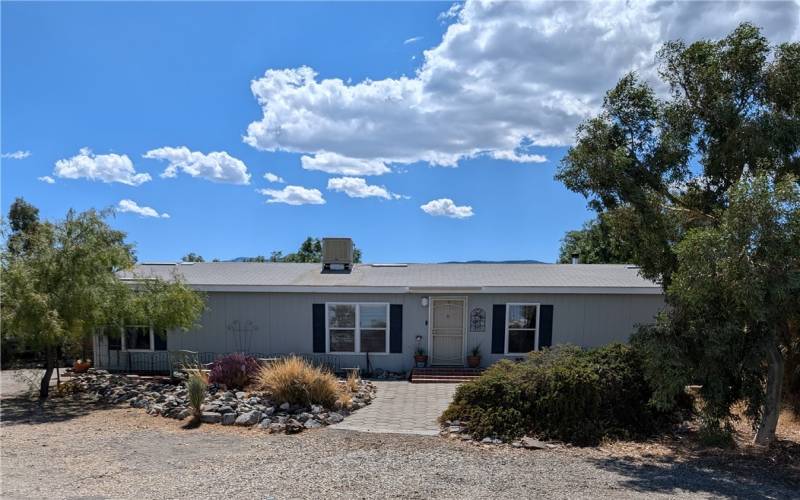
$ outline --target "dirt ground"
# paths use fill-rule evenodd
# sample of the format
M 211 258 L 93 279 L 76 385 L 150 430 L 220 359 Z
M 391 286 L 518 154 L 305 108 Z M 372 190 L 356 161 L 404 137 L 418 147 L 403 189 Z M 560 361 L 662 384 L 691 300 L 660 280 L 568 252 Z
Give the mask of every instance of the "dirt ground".
M 744 445 L 732 451 L 700 448 L 691 432 L 643 443 L 615 442 L 592 448 L 562 446 L 549 450 L 530 451 L 503 446 L 477 445 L 439 437 L 363 433 L 325 428 L 294 435 L 269 434 L 260 430 L 207 425 L 185 430 L 182 422 L 147 415 L 141 410 L 95 404 L 83 395 L 70 396 L 41 404 L 22 395 L 6 393 L 0 403 L 0 495 L 4 498 L 220 498 L 601 498 L 800 498 L 800 443 L 797 422 L 787 415 L 782 418 L 778 445 L 767 451 Z M 745 425 L 739 440 L 747 441 Z

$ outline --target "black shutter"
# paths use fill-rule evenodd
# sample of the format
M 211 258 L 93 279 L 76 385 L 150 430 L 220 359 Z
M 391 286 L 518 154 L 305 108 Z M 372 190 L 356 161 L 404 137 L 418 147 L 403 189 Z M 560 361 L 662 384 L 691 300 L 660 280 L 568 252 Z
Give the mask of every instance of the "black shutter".
M 506 304 L 493 304 L 492 325 L 492 335 L 491 352 L 495 354 L 503 354 L 505 350 L 505 332 L 506 310 Z
M 402 353 L 403 349 L 402 332 L 403 323 L 402 314 L 403 305 L 399 304 L 390 304 L 390 353 Z
M 318 353 L 323 353 L 326 351 L 325 326 L 325 304 L 313 304 L 312 309 L 313 339 L 313 352 Z
M 539 330 L 540 328 L 539 337 L 539 348 L 548 347 L 552 346 L 553 309 L 554 311 L 553 305 L 541 305 L 540 307 Z

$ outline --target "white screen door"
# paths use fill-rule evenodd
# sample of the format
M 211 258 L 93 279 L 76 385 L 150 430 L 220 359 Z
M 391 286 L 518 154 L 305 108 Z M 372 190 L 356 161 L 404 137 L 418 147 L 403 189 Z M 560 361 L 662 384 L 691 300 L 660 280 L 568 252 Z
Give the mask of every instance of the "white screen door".
M 465 304 L 463 299 L 432 299 L 432 326 L 431 330 L 432 342 L 432 365 L 463 365 L 463 347 L 465 322 L 464 317 Z

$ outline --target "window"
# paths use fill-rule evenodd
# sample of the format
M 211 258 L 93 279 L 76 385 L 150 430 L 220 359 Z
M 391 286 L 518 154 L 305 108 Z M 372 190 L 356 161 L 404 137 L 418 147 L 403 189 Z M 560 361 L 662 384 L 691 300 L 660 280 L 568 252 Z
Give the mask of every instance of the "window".
M 167 334 L 166 330 L 161 330 L 160 335 L 154 328 L 147 326 L 127 326 L 121 329 L 122 335 L 113 331 L 116 327 L 104 327 L 102 331 L 107 340 L 108 350 L 131 351 L 163 351 L 167 350 Z
M 106 336 L 108 348 L 109 351 L 117 350 L 116 351 L 122 350 L 122 339 L 118 329 L 114 327 L 107 326 L 102 328 L 102 333 Z
M 389 308 L 388 304 L 365 303 L 361 304 L 331 303 L 326 306 L 327 324 L 328 353 L 383 353 L 388 352 L 388 324 Z
M 506 329 L 505 350 L 506 354 L 521 354 L 536 350 L 538 335 L 538 312 L 539 308 L 538 304 L 507 304 L 506 311 Z
M 125 328 L 125 350 L 151 350 L 151 332 L 149 327 L 141 326 L 129 326 Z

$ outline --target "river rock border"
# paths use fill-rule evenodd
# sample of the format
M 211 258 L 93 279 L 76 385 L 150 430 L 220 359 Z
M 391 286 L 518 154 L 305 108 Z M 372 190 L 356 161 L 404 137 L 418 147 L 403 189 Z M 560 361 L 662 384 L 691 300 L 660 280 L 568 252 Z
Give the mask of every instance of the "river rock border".
M 375 396 L 375 385 L 361 379 L 358 391 L 352 394 L 352 403 L 349 408 L 324 408 L 318 405 L 302 406 L 272 401 L 267 394 L 261 392 L 235 391 L 226 390 L 214 384 L 209 385 L 201 419 L 202 423 L 256 427 L 274 433 L 295 433 L 340 422 L 352 412 L 370 404 Z M 131 407 L 144 409 L 149 415 L 184 420 L 193 415 L 187 399 L 187 389 L 183 383 L 171 384 L 155 378 L 113 374 L 103 370 L 91 370 L 87 373 L 79 375 L 72 381 L 78 391 L 94 395 L 99 400 L 113 404 L 128 403 Z

